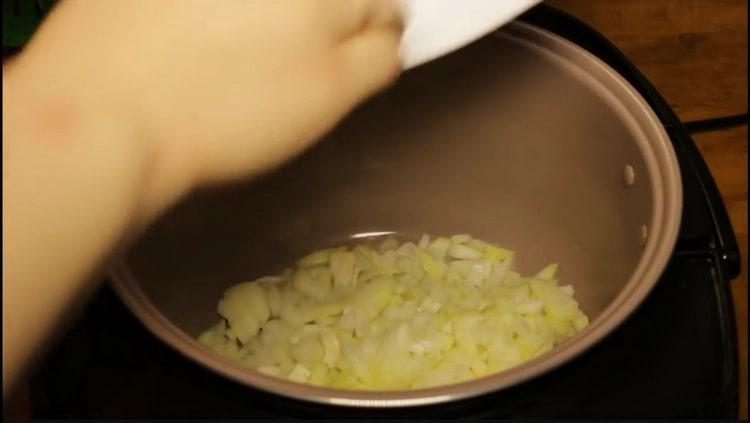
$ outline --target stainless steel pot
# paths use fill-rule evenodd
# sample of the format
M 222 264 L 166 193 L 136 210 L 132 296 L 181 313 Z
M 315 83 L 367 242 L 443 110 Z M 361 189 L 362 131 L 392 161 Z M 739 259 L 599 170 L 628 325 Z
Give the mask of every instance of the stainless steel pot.
M 672 252 L 680 223 L 682 195 L 679 170 L 667 136 L 649 106 L 627 82 L 604 63 L 566 40 L 527 24 L 515 23 L 444 59 L 405 74 L 396 86 L 359 108 L 317 146 L 283 168 L 255 182 L 198 192 L 163 218 L 113 266 L 114 286 L 127 305 L 155 335 L 195 362 L 251 387 L 307 401 L 362 407 L 400 407 L 447 402 L 509 387 L 562 365 L 606 336 L 634 311 L 655 285 Z M 310 250 L 350 239 L 354 235 L 389 230 L 408 235 L 467 233 L 517 249 L 520 271 L 530 272 L 551 261 L 560 261 L 560 280 L 574 285 L 582 308 L 593 322 L 575 337 L 542 356 L 504 372 L 468 382 L 425 390 L 378 392 L 335 390 L 293 383 L 244 369 L 203 347 L 193 338 L 217 320 L 215 305 L 227 286 L 277 271 Z

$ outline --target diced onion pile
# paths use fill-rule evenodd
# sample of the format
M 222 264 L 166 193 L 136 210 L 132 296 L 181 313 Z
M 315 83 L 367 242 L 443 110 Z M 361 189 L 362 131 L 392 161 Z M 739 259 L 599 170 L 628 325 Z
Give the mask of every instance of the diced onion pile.
M 298 382 L 345 389 L 394 390 L 422 388 L 459 382 L 501 371 L 544 353 L 586 326 L 589 321 L 574 299 L 572 285 L 559 286 L 555 278 L 557 264 L 551 264 L 533 277 L 523 277 L 511 269 L 514 252 L 464 235 L 431 239 L 425 236 L 417 243 L 388 238 L 375 247 L 375 243 L 321 250 L 307 256 L 279 275 L 230 286 L 218 304 L 218 312 L 224 319 L 199 337 L 200 342 L 221 354 L 262 373 Z

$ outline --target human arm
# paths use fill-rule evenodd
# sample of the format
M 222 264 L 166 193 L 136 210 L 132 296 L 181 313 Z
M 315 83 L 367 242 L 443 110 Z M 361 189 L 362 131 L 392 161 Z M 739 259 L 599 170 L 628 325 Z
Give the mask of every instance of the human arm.
M 3 310 L 3 384 L 4 396 L 79 298 L 93 287 L 93 277 L 111 253 L 194 187 L 258 175 L 305 149 L 362 100 L 391 82 L 399 72 L 397 49 L 401 26 L 395 5 L 383 0 L 307 0 L 300 2 L 252 0 L 155 0 L 103 1 L 65 0 L 58 5 L 23 53 L 3 69 L 3 225 L 4 229 Z

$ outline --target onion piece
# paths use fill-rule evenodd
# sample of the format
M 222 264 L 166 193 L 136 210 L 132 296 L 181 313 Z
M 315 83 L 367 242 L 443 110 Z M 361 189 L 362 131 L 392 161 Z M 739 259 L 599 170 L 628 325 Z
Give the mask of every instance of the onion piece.
M 413 389 L 460 382 L 505 370 L 545 353 L 587 326 L 590 320 L 579 308 L 572 285 L 559 286 L 556 277 L 558 265 L 552 262 L 533 277 L 524 277 L 512 269 L 514 251 L 461 234 L 450 237 L 423 236 L 417 243 L 405 242 L 389 237 L 374 248 L 369 243 L 321 250 L 299 259 L 293 269 L 229 287 L 217 307 L 221 321 L 199 336 L 200 343 L 218 353 L 269 376 L 322 386 L 347 389 Z

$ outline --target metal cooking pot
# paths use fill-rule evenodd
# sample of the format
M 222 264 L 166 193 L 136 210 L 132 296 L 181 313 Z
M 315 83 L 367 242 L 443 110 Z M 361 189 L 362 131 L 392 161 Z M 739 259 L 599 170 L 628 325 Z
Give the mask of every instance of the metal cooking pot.
M 156 336 L 195 362 L 248 386 L 286 396 L 320 403 L 365 407 L 417 406 L 457 400 L 509 387 L 564 364 L 609 334 L 638 307 L 657 281 L 672 252 L 680 224 L 682 197 L 680 174 L 672 147 L 656 116 L 636 90 L 607 65 L 574 44 L 531 25 L 517 22 L 443 59 L 405 74 L 394 87 L 360 107 L 321 143 L 288 165 L 254 182 L 197 192 L 157 222 L 113 267 L 114 287 L 128 306 Z M 380 230 L 410 235 L 468 233 L 516 250 L 520 272 L 533 272 L 552 260 L 560 262 L 559 280 L 574 285 L 580 305 L 592 323 L 573 338 L 544 355 L 509 370 L 472 381 L 424 390 L 376 392 L 329 389 L 273 378 L 240 367 L 200 345 L 194 338 L 217 320 L 216 304 L 228 286 L 280 270 L 306 252 Z

